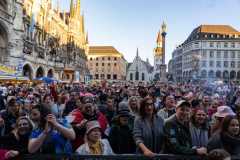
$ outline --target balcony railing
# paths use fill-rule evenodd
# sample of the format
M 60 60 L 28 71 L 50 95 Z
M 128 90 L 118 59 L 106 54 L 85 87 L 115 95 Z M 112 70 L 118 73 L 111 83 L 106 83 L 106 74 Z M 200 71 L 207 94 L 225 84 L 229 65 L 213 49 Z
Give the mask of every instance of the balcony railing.
M 55 160 L 63 159 L 72 160 L 161 160 L 159 159 L 164 160 L 207 160 L 207 158 L 206 157 L 192 156 L 179 155 L 161 154 L 157 155 L 153 158 L 148 158 L 142 155 L 100 155 L 81 155 L 71 154 L 67 154 L 49 155 L 38 154 L 34 155 L 25 155 L 21 157 L 21 159 L 28 160 L 44 160 L 48 159 Z M 233 160 L 240 160 L 240 156 L 235 156 L 230 158 Z
M 43 59 L 45 58 L 45 48 L 42 46 L 38 44 L 35 45 L 35 50 L 37 53 L 37 57 Z

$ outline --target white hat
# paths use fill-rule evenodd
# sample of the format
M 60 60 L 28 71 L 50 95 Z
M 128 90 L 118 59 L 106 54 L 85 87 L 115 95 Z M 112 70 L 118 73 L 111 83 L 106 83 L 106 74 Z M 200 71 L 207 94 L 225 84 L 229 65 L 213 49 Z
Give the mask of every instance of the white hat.
M 217 108 L 217 111 L 215 115 L 216 117 L 220 117 L 223 118 L 229 115 L 234 116 L 236 115 L 229 106 L 221 106 Z
M 88 123 L 87 121 L 86 128 L 86 134 L 89 134 L 90 131 L 96 128 L 102 129 L 101 128 L 101 127 L 99 123 L 97 122 L 99 121 L 89 121 Z

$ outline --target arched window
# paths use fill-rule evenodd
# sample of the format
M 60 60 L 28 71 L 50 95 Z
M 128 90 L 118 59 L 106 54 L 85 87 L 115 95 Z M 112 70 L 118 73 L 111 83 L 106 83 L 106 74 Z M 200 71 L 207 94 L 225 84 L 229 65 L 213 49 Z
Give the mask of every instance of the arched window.
M 235 71 L 231 71 L 230 74 L 230 79 L 235 79 L 236 77 L 236 72 Z
M 202 70 L 201 72 L 201 76 L 202 78 L 206 78 L 207 76 L 207 71 L 206 70 Z
M 53 76 L 53 69 L 50 69 L 47 74 L 47 78 L 48 77 L 52 78 Z
M 221 78 L 222 74 L 221 76 L 221 71 L 217 71 L 216 74 L 216 78 Z
M 139 72 L 137 70 L 135 73 L 135 80 L 137 80 L 138 82 L 139 78 Z
M 142 81 L 145 81 L 145 75 L 146 74 L 142 73 Z
M 208 72 L 208 77 L 210 78 L 214 78 L 214 71 L 212 70 Z
M 43 67 L 40 66 L 37 70 L 36 73 L 36 78 L 38 78 L 43 77 L 45 72 L 44 71 Z
M 229 77 L 229 72 L 228 71 L 224 71 L 223 73 L 223 77 L 224 79 L 228 79 Z
M 130 73 L 130 78 L 131 82 L 133 79 L 133 75 L 134 74 Z
M 27 64 L 23 66 L 23 76 L 27 77 L 31 80 L 33 77 L 32 76 L 33 72 L 32 67 L 28 64 Z

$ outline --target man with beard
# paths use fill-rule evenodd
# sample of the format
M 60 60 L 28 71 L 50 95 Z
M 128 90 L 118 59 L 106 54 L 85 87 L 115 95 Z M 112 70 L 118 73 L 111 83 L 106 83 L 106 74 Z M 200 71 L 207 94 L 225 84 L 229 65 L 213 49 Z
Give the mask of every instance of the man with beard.
M 96 120 L 100 124 L 102 133 L 104 133 L 108 125 L 107 119 L 101 112 L 97 111 L 93 102 L 93 99 L 90 97 L 83 97 L 82 102 L 82 107 L 74 110 L 69 114 L 72 116 L 74 116 L 74 121 L 73 119 L 72 125 L 75 131 L 76 135 L 77 138 L 73 141 L 73 149 L 76 150 L 80 145 L 84 143 L 85 128 L 86 122 Z

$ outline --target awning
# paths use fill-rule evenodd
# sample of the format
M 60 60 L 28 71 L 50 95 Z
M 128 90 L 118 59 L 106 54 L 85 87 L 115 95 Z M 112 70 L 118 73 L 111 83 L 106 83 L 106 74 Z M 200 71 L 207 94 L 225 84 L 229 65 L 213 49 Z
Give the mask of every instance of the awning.
M 0 81 L 4 81 L 2 80 L 6 81 L 8 80 L 11 81 L 29 81 L 29 78 L 27 77 L 19 76 L 5 75 L 0 75 Z

